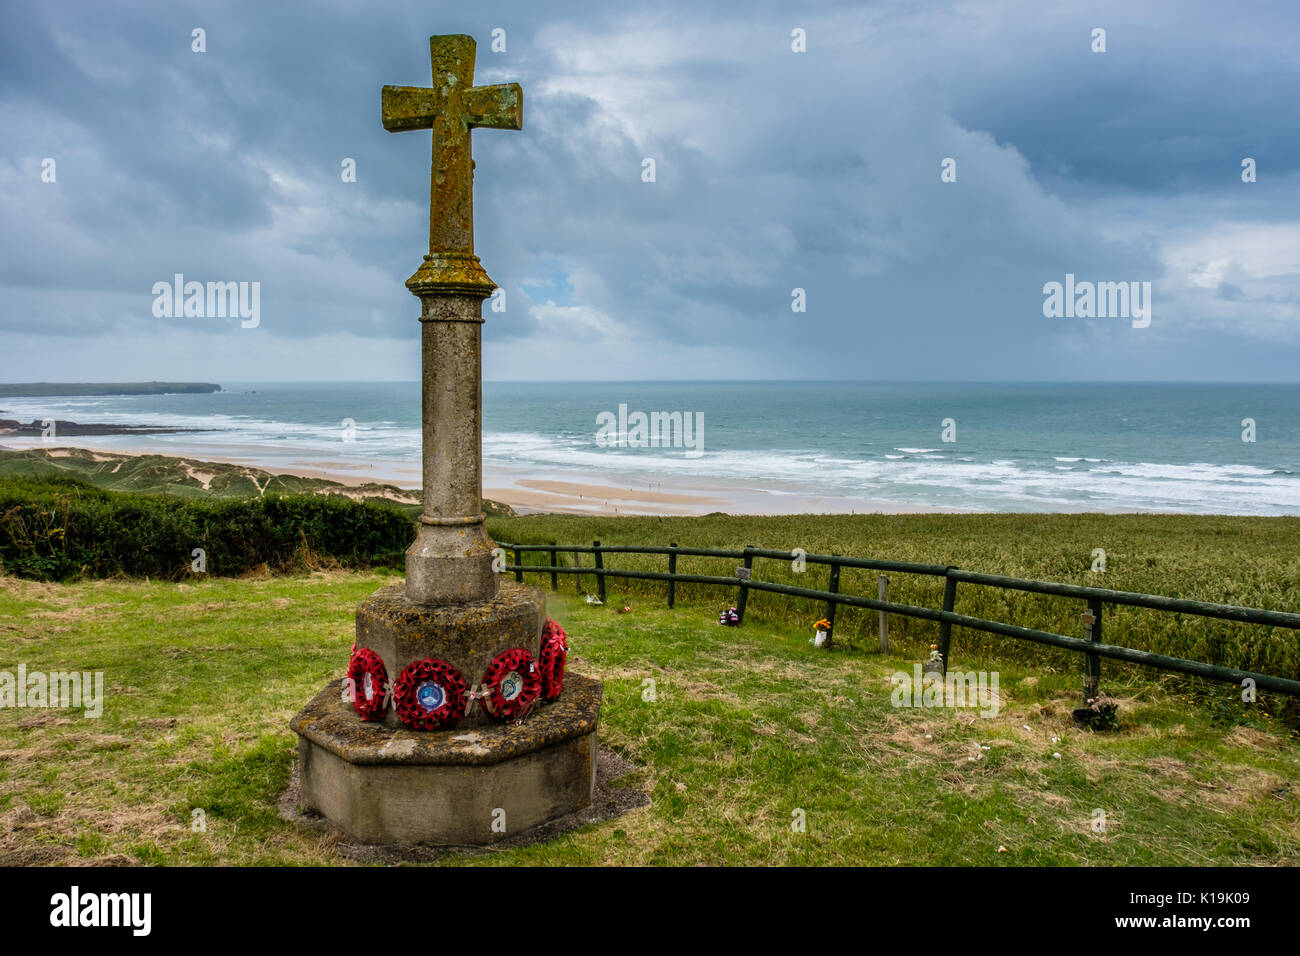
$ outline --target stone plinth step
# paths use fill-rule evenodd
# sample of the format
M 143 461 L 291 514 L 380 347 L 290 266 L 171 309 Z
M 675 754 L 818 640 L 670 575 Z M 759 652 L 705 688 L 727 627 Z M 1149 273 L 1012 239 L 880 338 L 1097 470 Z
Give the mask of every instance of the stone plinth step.
M 339 681 L 329 683 L 290 722 L 298 736 L 303 808 L 314 809 L 358 841 L 369 843 L 474 845 L 494 842 L 587 806 L 594 790 L 601 682 L 571 672 L 565 675 L 564 691 L 556 701 L 537 708 L 521 721 L 422 732 L 361 721 L 342 695 Z

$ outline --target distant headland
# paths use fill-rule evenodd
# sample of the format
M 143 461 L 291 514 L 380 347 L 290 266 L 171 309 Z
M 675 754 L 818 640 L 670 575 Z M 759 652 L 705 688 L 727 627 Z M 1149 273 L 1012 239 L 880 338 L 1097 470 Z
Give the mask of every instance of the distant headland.
M 219 392 L 221 385 L 208 383 L 155 382 L 136 383 L 38 383 L 0 384 L 0 397 L 130 395 L 170 394 L 183 393 L 193 394 Z

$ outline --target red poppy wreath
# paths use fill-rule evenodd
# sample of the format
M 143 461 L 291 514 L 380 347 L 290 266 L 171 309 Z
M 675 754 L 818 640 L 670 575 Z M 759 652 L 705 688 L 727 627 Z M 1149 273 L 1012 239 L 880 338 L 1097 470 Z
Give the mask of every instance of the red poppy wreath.
M 527 712 L 541 691 L 541 676 L 532 655 L 522 648 L 515 648 L 499 655 L 492 661 L 483 677 L 483 686 L 488 695 L 485 703 L 489 713 L 498 718 L 511 718 Z
M 548 618 L 543 630 L 539 657 L 542 685 L 542 695 L 545 700 L 552 701 L 559 697 L 562 691 L 567 651 L 567 635 L 561 626 L 552 619 Z
M 354 709 L 364 721 L 376 721 L 382 719 L 386 710 L 385 696 L 387 688 L 387 674 L 382 659 L 369 648 L 356 649 L 355 644 L 347 673 L 350 693 Z
M 409 663 L 399 676 L 394 687 L 394 703 L 399 718 L 405 726 L 413 729 L 434 730 L 441 726 L 458 723 L 464 715 L 466 685 L 458 670 L 446 661 L 426 658 Z

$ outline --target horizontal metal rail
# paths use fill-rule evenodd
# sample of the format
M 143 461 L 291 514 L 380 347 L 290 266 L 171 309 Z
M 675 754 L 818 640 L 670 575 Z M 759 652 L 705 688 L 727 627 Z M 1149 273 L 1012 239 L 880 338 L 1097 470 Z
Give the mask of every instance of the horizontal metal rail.
M 1249 679 L 1258 689 L 1300 697 L 1300 681 L 1100 642 L 1102 608 L 1105 603 L 1300 630 L 1300 614 L 1296 613 L 971 572 L 948 566 L 754 548 L 740 550 L 667 546 L 603 545 L 595 541 L 592 546 L 503 544 L 499 546 L 514 553 L 517 562 L 527 552 L 550 554 L 549 565 L 512 564 L 499 568 L 521 580 L 524 573 L 550 574 L 553 588 L 559 574 L 595 575 L 599 594 L 604 598 L 606 577 L 667 582 L 669 607 L 673 604 L 677 582 L 726 587 L 740 585 L 739 604 L 750 589 L 823 602 L 829 610 L 841 605 L 937 622 L 940 626 L 939 647 L 946 668 L 952 626 L 1045 644 L 1085 655 L 1085 698 L 1094 693 L 1100 658 L 1107 658 L 1239 685 Z M 1083 616 L 1086 639 L 956 613 L 952 608 L 957 582 L 1085 600 L 1089 609 Z M 843 593 L 838 589 L 839 572 L 844 567 L 944 577 L 944 609 L 938 610 L 882 599 Z M 755 557 L 830 566 L 830 591 L 754 580 L 750 571 Z M 744 561 L 744 568 L 728 576 L 676 573 L 676 558 L 683 555 Z M 670 572 L 628 570 L 604 567 L 602 556 L 610 554 L 668 555 Z M 556 555 L 561 552 L 573 553 L 576 566 L 579 554 L 594 554 L 596 567 L 558 567 Z
M 1202 662 L 1192 661 L 1121 646 L 1096 643 L 1075 637 L 1013 625 L 956 613 L 855 595 L 749 580 L 747 585 L 750 589 L 840 604 L 954 625 L 1099 656 L 1215 680 L 1239 684 L 1246 679 L 1253 680 L 1258 689 L 1300 697 L 1300 681 Z M 734 587 L 736 577 L 624 570 L 608 568 L 554 568 L 547 566 L 506 565 L 503 571 L 530 571 L 548 573 L 595 574 L 607 577 L 680 582 Z
M 1300 614 L 1263 609 L 1196 601 L 1141 593 L 1029 580 L 972 572 L 951 568 L 948 575 L 959 581 L 1008 589 L 1076 598 L 1100 600 L 1107 603 L 1148 608 L 1295 629 L 1300 628 Z
M 948 571 L 947 566 L 816 554 L 798 554 L 794 552 L 752 548 L 748 553 L 752 558 L 766 558 L 787 561 L 800 560 L 810 564 L 837 565 L 843 567 L 942 576 Z M 653 546 L 599 546 L 531 545 L 498 543 L 499 547 L 509 551 L 529 552 L 604 553 L 659 554 L 725 558 L 743 560 L 748 552 L 739 550 Z
M 1094 599 L 1113 604 L 1148 608 L 1300 630 L 1300 613 L 1287 612 L 1197 601 L 1149 594 L 1015 578 L 968 571 L 948 566 L 808 554 L 800 557 L 806 562 L 844 567 L 950 577 L 958 581 L 1020 591 L 1084 599 Z M 573 552 L 594 553 L 671 554 L 744 559 L 746 552 L 731 550 L 627 546 L 610 546 L 592 547 L 507 544 L 500 547 L 521 552 Z M 792 560 L 797 558 L 793 552 L 753 549 L 750 556 Z M 593 573 L 593 569 L 583 569 L 581 573 Z M 734 578 L 729 578 L 726 583 L 734 584 Z M 530 565 L 523 570 L 537 570 Z

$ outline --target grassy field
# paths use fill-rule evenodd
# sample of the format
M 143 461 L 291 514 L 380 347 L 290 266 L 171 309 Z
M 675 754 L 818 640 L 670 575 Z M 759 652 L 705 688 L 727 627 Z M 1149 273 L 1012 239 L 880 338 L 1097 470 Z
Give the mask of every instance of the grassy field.
M 50 449 L 37 448 L 18 451 L 0 451 L 0 476 L 28 478 L 72 477 L 104 490 L 145 494 L 163 494 L 192 499 L 232 498 L 241 499 L 276 494 L 338 493 L 346 489 L 339 483 L 322 479 L 273 474 L 253 467 L 158 455 L 125 455 L 74 448 Z M 418 502 L 418 494 L 388 485 L 370 483 L 359 486 L 352 494 L 357 498 L 386 499 L 408 504 Z
M 987 658 L 972 644 L 959 666 L 1000 671 L 1001 711 L 987 720 L 968 710 L 894 708 L 889 675 L 916 659 L 812 648 L 807 627 L 753 617 L 738 631 L 716 627 L 717 600 L 665 610 L 660 599 L 615 590 L 607 607 L 591 607 L 569 593 L 550 596 L 550 611 L 571 634 L 571 668 L 605 680 L 600 742 L 641 768 L 631 778 L 652 796 L 649 806 L 540 845 L 444 859 L 448 864 L 1180 864 L 1259 865 L 1300 863 L 1300 746 L 1260 710 L 1228 717 L 1181 699 L 1167 687 L 1107 672 L 1105 687 L 1121 701 L 1122 730 L 1106 735 L 1078 729 L 1068 715 L 1077 700 L 1078 673 Z M 107 700 L 99 720 L 60 710 L 0 709 L 0 863 L 304 864 L 337 862 L 336 838 L 280 819 L 276 802 L 288 783 L 296 748 L 286 721 L 327 680 L 341 676 L 352 639 L 354 606 L 369 592 L 396 579 L 381 573 L 320 572 L 306 575 L 171 583 L 110 580 L 59 585 L 0 577 L 0 668 L 104 671 Z M 1031 571 L 1031 548 L 1078 569 L 1093 544 L 1084 521 L 1077 539 L 1047 548 L 1030 541 L 1006 563 Z M 753 543 L 819 550 L 818 519 L 799 519 Z M 540 524 L 544 537 L 615 539 L 611 526 Z M 960 538 L 928 557 L 975 565 Z M 692 541 L 685 524 L 664 530 L 663 540 Z M 905 534 L 877 549 L 908 557 Z M 206 833 L 191 832 L 192 810 L 206 813 Z M 1093 829 L 1098 810 L 1105 812 L 1105 832 Z M 807 831 L 791 828 L 799 810 Z
M 605 518 L 547 515 L 490 519 L 488 528 L 497 541 L 526 543 L 629 544 L 730 548 L 757 547 L 957 566 L 971 571 L 1289 611 L 1300 610 L 1300 519 L 1169 515 L 1001 515 L 713 516 L 686 518 Z M 1300 680 L 1300 635 L 1293 631 L 1142 609 L 1106 606 L 1104 635 L 1107 642 Z M 957 590 L 956 612 L 1081 637 L 1083 601 L 963 584 Z M 960 665 L 971 652 L 1077 673 L 1079 656 L 1041 646 L 958 628 L 954 629 L 953 662 Z M 748 614 L 764 621 L 807 629 L 822 613 L 822 606 L 804 599 L 750 592 Z M 942 578 L 890 574 L 890 599 L 937 609 L 942 605 Z M 805 573 L 795 573 L 788 561 L 758 560 L 753 574 L 761 580 L 825 589 L 829 569 L 809 564 Z M 841 608 L 836 623 L 837 638 L 875 644 L 876 612 Z M 903 648 L 918 654 L 937 638 L 937 623 L 894 617 L 891 632 Z M 720 612 L 734 599 L 734 591 L 686 584 L 678 585 L 678 599 L 710 602 Z M 678 572 L 730 576 L 737 561 L 681 557 Z M 876 571 L 844 569 L 840 584 L 843 592 L 876 596 Z M 606 567 L 665 571 L 665 556 L 610 555 Z M 665 585 L 658 582 L 619 582 L 620 588 L 662 604 Z M 1092 572 L 1095 548 L 1105 550 L 1105 573 Z M 582 587 L 595 590 L 594 577 L 586 576 Z M 562 587 L 573 591 L 575 582 L 567 576 Z M 544 555 L 526 555 L 530 562 L 544 562 Z M 533 584 L 548 581 L 542 576 L 528 575 Z M 564 566 L 572 566 L 572 555 L 561 555 Z
M 162 455 L 131 455 L 92 451 L 79 448 L 34 448 L 22 450 L 0 450 L 0 478 L 72 478 L 108 491 L 155 495 L 160 494 L 191 500 L 246 499 L 277 495 L 305 494 L 310 495 L 330 494 L 393 504 L 414 519 L 419 514 L 420 490 L 403 489 L 391 484 L 368 482 L 350 486 L 326 479 L 274 473 L 249 466 Z M 513 509 L 490 500 L 483 504 L 488 514 L 512 515 Z

